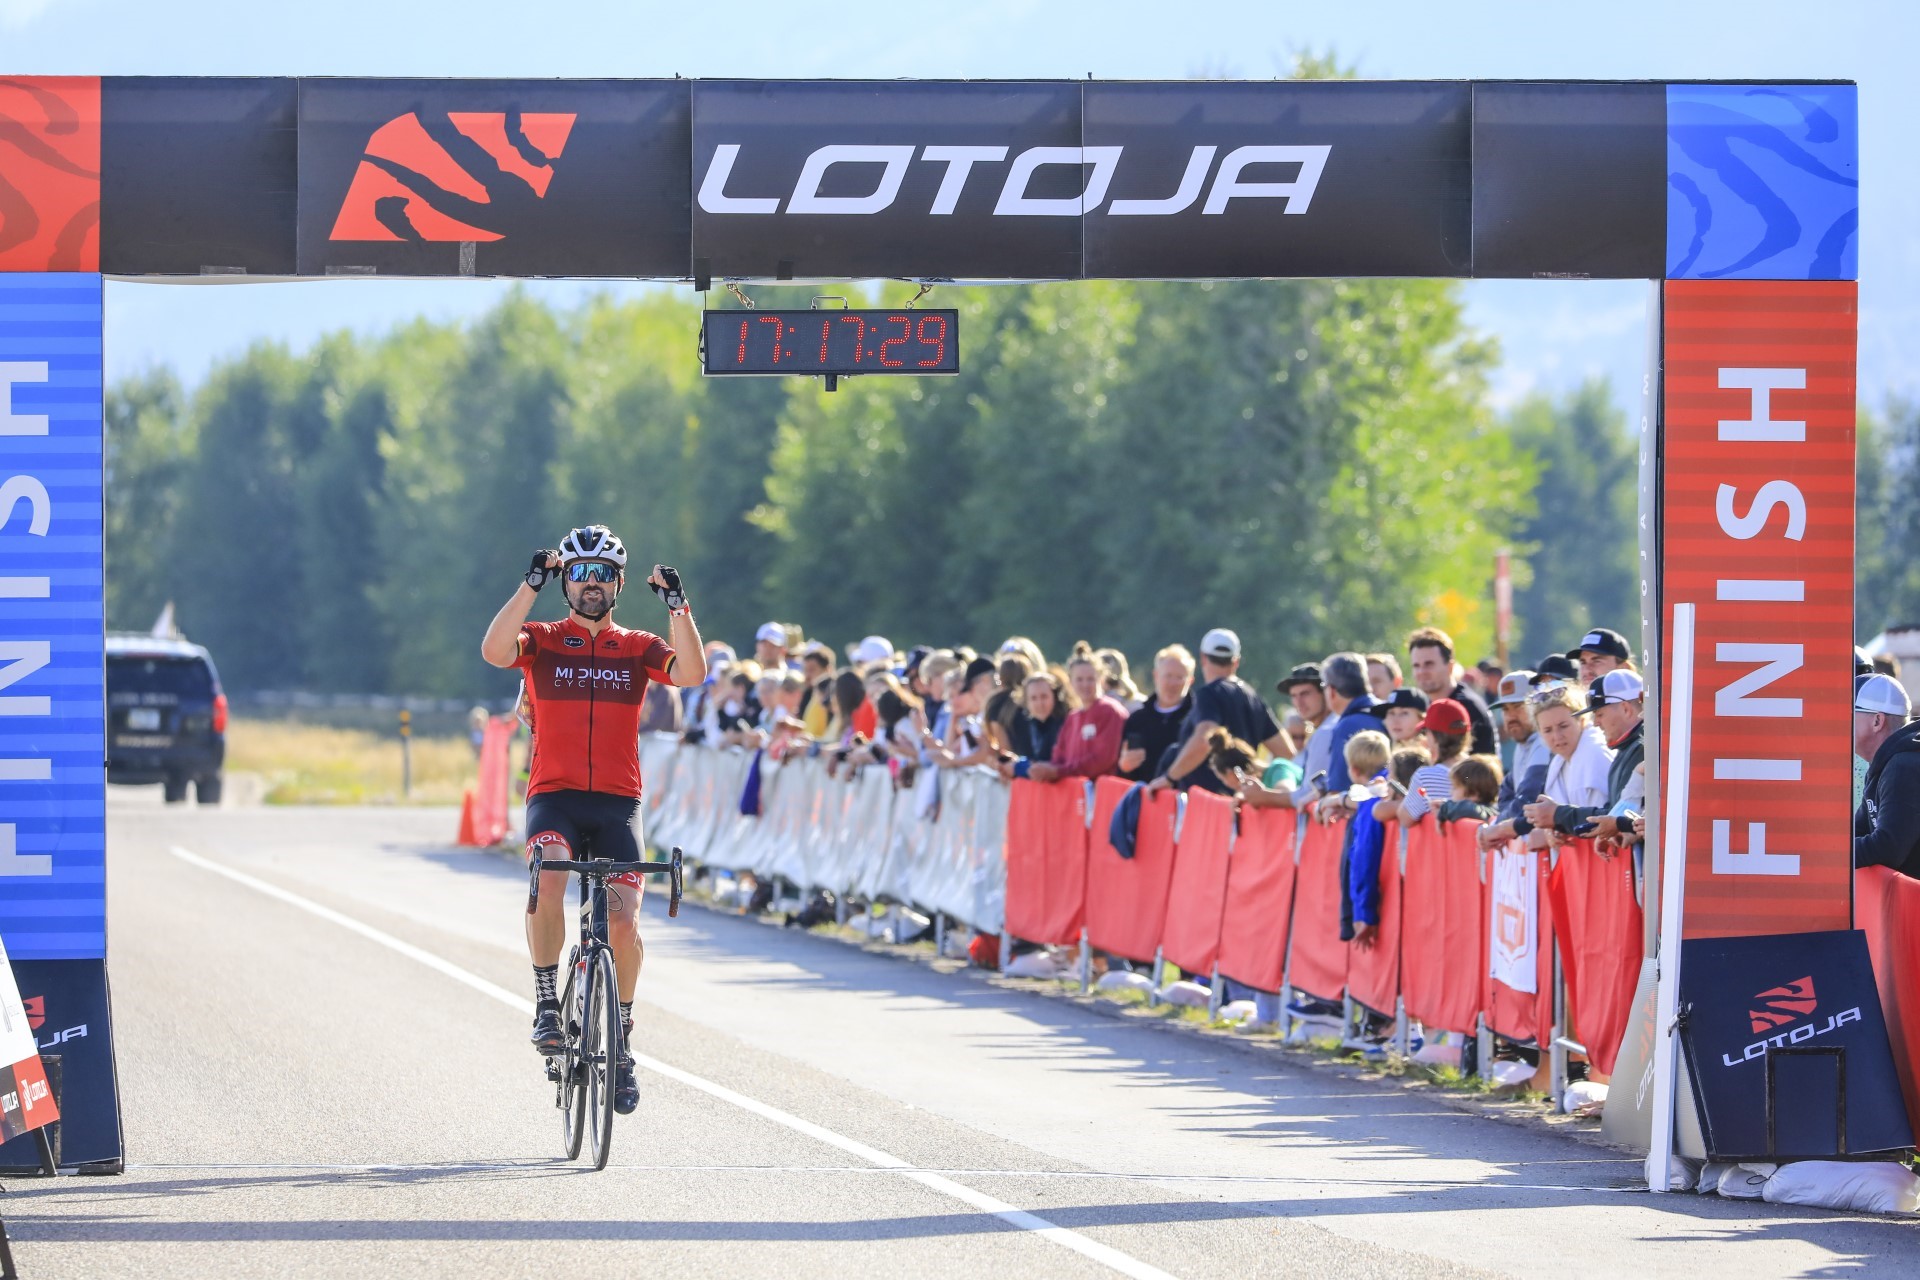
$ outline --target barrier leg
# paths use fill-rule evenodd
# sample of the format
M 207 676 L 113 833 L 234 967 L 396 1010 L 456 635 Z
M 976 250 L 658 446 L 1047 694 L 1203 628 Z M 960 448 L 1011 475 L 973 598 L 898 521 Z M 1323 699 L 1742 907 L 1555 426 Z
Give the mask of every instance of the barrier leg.
M 1089 994 L 1092 988 L 1092 956 L 1087 931 L 1083 926 L 1079 941 L 1079 963 L 1082 994 Z
M 1148 1007 L 1157 1007 L 1158 1001 L 1158 993 L 1164 982 L 1164 969 L 1165 965 L 1163 952 L 1157 947 L 1151 974 L 1151 989 L 1148 995 Z
M 945 957 L 945 917 L 943 912 L 934 911 L 934 920 L 936 957 Z
M 1475 1032 L 1476 1038 L 1476 1059 L 1477 1073 L 1482 1081 L 1491 1081 L 1494 1052 L 1494 1036 L 1487 1025 L 1483 1016 L 1477 1016 Z
M 1222 990 L 1224 986 L 1217 963 L 1212 970 L 1210 987 L 1209 1010 L 1209 1020 L 1215 1020 L 1219 1018 L 1222 1001 Z
M 1012 935 L 1003 927 L 999 939 L 999 970 L 1005 974 L 1012 957 Z
M 835 894 L 835 916 L 836 924 L 842 926 L 847 925 L 848 919 L 847 897 L 842 894 Z
M 1411 1057 L 1410 1034 L 1410 1021 L 1407 1015 L 1403 997 L 1396 997 L 1395 1030 L 1394 1041 L 1398 1055 L 1403 1058 Z
M 1566 994 L 1558 940 L 1556 938 L 1552 967 L 1553 999 L 1553 1019 L 1549 1057 L 1549 1083 L 1556 1110 L 1559 1106 L 1568 1086 L 1569 1056 L 1566 1044 L 1567 1033 Z

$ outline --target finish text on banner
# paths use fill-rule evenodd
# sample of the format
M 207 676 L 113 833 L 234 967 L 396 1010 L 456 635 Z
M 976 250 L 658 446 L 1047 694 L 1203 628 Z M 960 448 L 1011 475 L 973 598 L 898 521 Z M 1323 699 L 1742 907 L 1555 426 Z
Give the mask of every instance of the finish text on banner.
M 101 279 L 97 274 L 0 274 L 0 799 L 0 934 L 14 960 L 103 958 L 105 945 L 102 539 Z
M 1662 613 L 1670 624 L 1677 602 L 1697 608 L 1684 936 L 1715 937 L 1842 929 L 1850 926 L 1849 737 L 1852 640 L 1856 295 L 1853 281 L 1713 281 L 1669 281 L 1665 287 L 1665 341 Z

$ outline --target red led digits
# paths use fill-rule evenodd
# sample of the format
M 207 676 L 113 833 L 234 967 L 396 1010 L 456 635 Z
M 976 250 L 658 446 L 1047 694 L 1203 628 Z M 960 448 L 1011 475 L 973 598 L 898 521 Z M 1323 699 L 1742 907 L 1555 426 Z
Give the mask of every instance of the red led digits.
M 783 322 L 778 316 L 768 315 L 758 317 L 759 323 L 772 323 L 773 330 L 772 364 L 776 365 L 780 364 L 782 352 L 781 341 Z
M 918 366 L 925 368 L 936 368 L 943 364 L 948 326 L 945 316 L 927 315 L 919 320 L 915 329 L 915 337 L 922 347 L 931 344 L 937 348 L 932 357 L 919 359 Z M 930 338 L 928 334 L 929 325 L 937 325 L 938 329 L 937 336 Z
M 749 330 L 749 324 L 748 320 L 742 320 L 740 326 L 740 336 L 737 357 L 737 364 L 745 366 L 747 358 L 747 346 Z
M 897 336 L 888 337 L 881 342 L 879 348 L 879 360 L 883 366 L 891 368 L 904 367 L 905 360 L 889 358 L 888 348 L 904 344 L 911 339 L 913 330 L 911 317 L 903 315 L 891 315 L 886 318 L 889 325 L 896 323 L 901 324 L 901 333 Z
M 842 324 L 849 323 L 855 325 L 855 343 L 852 363 L 857 366 L 864 360 L 864 349 L 865 321 L 859 316 L 846 315 L 838 318 Z
M 819 363 L 824 367 L 828 361 L 828 352 L 831 323 L 831 319 L 823 319 L 822 323 L 819 356 Z

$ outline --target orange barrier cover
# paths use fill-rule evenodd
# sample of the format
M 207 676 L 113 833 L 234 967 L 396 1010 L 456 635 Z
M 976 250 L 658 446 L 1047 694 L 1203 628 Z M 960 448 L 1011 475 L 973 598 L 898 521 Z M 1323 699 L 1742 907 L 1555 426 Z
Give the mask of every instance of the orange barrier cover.
M 1402 972 L 1402 879 L 1399 860 L 1400 830 L 1398 823 L 1384 824 L 1384 844 L 1380 867 L 1380 918 L 1376 940 L 1371 948 L 1363 950 L 1348 943 L 1347 991 L 1356 1001 L 1377 1012 L 1392 1015 L 1396 1008 Z
M 1208 975 L 1217 963 L 1229 874 L 1229 855 L 1233 839 L 1233 815 L 1231 802 L 1222 796 L 1195 788 L 1187 792 L 1187 806 L 1180 833 L 1161 940 L 1161 955 L 1188 975 Z
M 1152 962 L 1161 937 L 1175 855 L 1173 828 L 1178 798 L 1170 789 L 1142 799 L 1134 859 L 1121 858 L 1108 839 L 1109 820 L 1115 805 L 1131 784 L 1120 778 L 1100 778 L 1096 788 L 1096 828 L 1091 834 L 1087 867 L 1086 922 L 1091 947 L 1138 963 Z
M 1855 872 L 1855 915 L 1857 926 L 1865 932 L 1896 1067 L 1899 1072 L 1909 1116 L 1920 1116 L 1920 882 L 1883 867 L 1868 867 Z
M 1346 821 L 1326 825 L 1309 819 L 1301 845 L 1294 904 L 1289 982 L 1294 989 L 1325 1000 L 1339 1001 L 1345 993 L 1350 946 L 1339 938 L 1341 907 L 1340 856 L 1347 827 Z
M 1077 943 L 1084 923 L 1088 845 L 1085 785 L 1078 779 L 1048 783 L 1018 778 L 1011 784 L 1005 848 L 1006 864 L 1005 929 L 1016 938 L 1052 945 Z
M 1577 840 L 1563 846 L 1548 880 L 1548 895 L 1559 944 L 1567 994 L 1569 1035 L 1586 1046 L 1589 1060 L 1599 1072 L 1611 1074 L 1630 1019 L 1643 950 L 1643 910 L 1635 899 L 1630 856 L 1618 855 L 1606 860 L 1597 855 L 1590 840 Z
M 1263 991 L 1277 992 L 1282 985 L 1294 892 L 1296 815 L 1291 809 L 1241 809 L 1240 830 L 1229 862 L 1226 905 L 1221 927 L 1218 965 L 1221 972 L 1234 980 Z
M 1456 821 L 1442 828 L 1430 814 L 1410 828 L 1401 899 L 1401 989 L 1408 1015 L 1426 1027 L 1466 1033 L 1473 1030 L 1481 1008 L 1482 985 L 1488 952 L 1484 932 L 1477 820 Z
M 510 743 L 518 722 L 514 716 L 491 717 L 484 732 L 479 759 L 478 780 L 475 792 L 474 833 L 478 844 L 489 846 L 501 843 L 507 835 L 510 786 Z
M 1489 855 L 1489 870 L 1484 887 L 1487 947 L 1483 955 L 1483 1007 L 1488 1026 L 1497 1034 L 1516 1041 L 1546 1042 L 1552 1025 L 1552 959 L 1554 938 L 1550 912 L 1547 907 L 1543 851 L 1524 851 L 1517 840 L 1508 847 L 1521 852 L 1529 868 L 1534 888 L 1530 901 L 1502 905 L 1499 896 L 1498 850 Z M 1529 915 L 1534 929 L 1531 973 L 1534 991 L 1528 992 L 1493 976 L 1493 963 L 1503 947 L 1515 952 L 1525 927 L 1520 911 Z

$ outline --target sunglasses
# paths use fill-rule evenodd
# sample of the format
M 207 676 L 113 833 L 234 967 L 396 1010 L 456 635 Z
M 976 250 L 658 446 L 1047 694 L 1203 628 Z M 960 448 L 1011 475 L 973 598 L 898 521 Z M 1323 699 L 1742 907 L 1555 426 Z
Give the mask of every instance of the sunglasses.
M 567 566 L 566 573 L 568 581 L 576 583 L 596 583 L 611 584 L 617 581 L 621 571 L 618 566 L 607 562 L 589 561 L 576 561 Z

